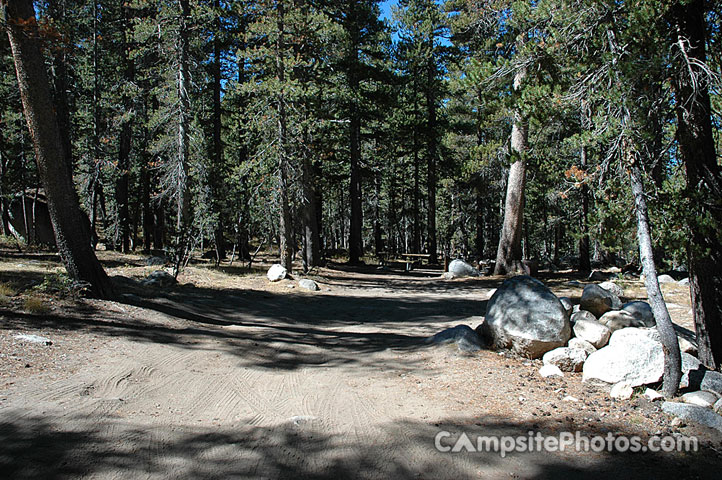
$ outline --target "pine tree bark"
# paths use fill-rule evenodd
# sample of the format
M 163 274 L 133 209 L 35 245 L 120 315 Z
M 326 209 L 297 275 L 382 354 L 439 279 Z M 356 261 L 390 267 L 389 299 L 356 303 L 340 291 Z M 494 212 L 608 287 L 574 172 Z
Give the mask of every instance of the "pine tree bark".
M 350 211 L 351 215 L 349 233 L 349 263 L 354 264 L 360 263 L 363 255 L 363 242 L 362 235 L 363 217 L 361 195 L 361 137 L 361 115 L 357 98 L 351 98 L 349 108 L 349 115 L 350 119 L 349 128 L 350 174 L 350 187 L 349 191 Z M 359 62 L 358 50 L 360 31 L 355 16 L 355 1 L 348 1 L 349 12 L 347 12 L 348 20 L 347 29 L 350 36 L 347 71 L 347 78 L 348 86 L 353 96 L 357 95 L 360 83 L 358 74 Z
M 222 165 L 223 157 L 223 147 L 221 135 L 222 121 L 221 88 L 222 77 L 221 72 L 221 44 L 219 36 L 221 32 L 220 10 L 220 0 L 213 0 L 213 7 L 216 11 L 216 17 L 214 23 L 216 31 L 213 36 L 213 61 L 211 66 L 213 81 L 213 131 L 212 154 L 213 174 L 211 180 L 211 189 L 213 209 L 218 219 L 214 234 L 214 238 L 218 262 L 226 256 L 226 244 L 224 236 L 224 228 L 222 202 L 223 194 L 222 190 L 224 174 Z
M 579 270 L 582 272 L 591 272 L 590 251 L 590 241 L 588 225 L 589 203 L 589 188 L 585 182 L 581 188 L 581 210 L 580 225 L 581 235 L 579 241 Z M 587 154 L 586 147 L 582 147 L 581 154 L 581 166 L 584 171 L 587 165 Z
M 189 39 L 189 28 L 188 23 L 191 14 L 189 0 L 179 0 L 180 12 L 178 23 L 178 51 L 179 55 L 178 66 L 178 82 L 177 87 L 179 100 L 178 115 L 177 148 L 176 209 L 177 213 L 176 220 L 175 265 L 174 272 L 176 276 L 184 264 L 188 254 L 191 207 L 189 176 L 189 142 L 190 104 Z
M 129 201 L 129 182 L 130 156 L 132 141 L 132 123 L 127 114 L 132 110 L 132 99 L 127 92 L 123 92 L 121 102 L 126 114 L 123 118 L 119 139 L 118 162 L 118 178 L 116 184 L 116 201 L 118 208 L 118 219 L 120 238 L 120 247 L 123 253 L 128 253 L 130 249 L 130 224 Z M 122 52 L 123 74 L 126 84 L 132 84 L 135 74 L 133 61 L 130 57 L 130 41 L 129 41 L 132 16 L 130 8 L 123 7 L 123 39 Z
M 676 334 L 659 285 L 654 258 L 646 201 L 644 195 L 644 191 L 641 168 L 635 160 L 630 167 L 630 181 L 632 193 L 634 198 L 637 223 L 637 234 L 641 261 L 645 278 L 645 285 L 649 301 L 660 337 L 664 354 L 663 394 L 669 399 L 677 393 L 681 377 L 681 354 Z
M 503 275 L 514 273 L 527 273 L 522 262 L 522 235 L 526 173 L 526 162 L 525 157 L 528 146 L 528 127 L 527 120 L 519 108 L 514 111 L 514 119 L 511 136 L 511 152 L 514 160 L 509 170 L 504 210 L 504 218 L 500 235 L 494 274 Z M 514 91 L 518 93 L 527 74 L 526 67 L 522 67 L 516 72 L 513 82 Z
M 722 365 L 722 241 L 720 234 L 722 227 L 722 172 L 717 161 L 711 118 L 711 106 L 709 92 L 709 80 L 703 70 L 706 60 L 706 43 L 705 0 L 694 0 L 690 2 L 680 2 L 671 9 L 671 23 L 675 29 L 672 40 L 677 48 L 672 86 L 676 98 L 677 134 L 680 156 L 685 166 L 687 178 L 687 193 L 691 206 L 689 231 L 691 237 L 688 251 L 690 288 L 698 346 L 699 360 L 709 368 L 718 370 Z
M 8 36 L 15 64 L 17 78 L 26 119 L 35 150 L 39 173 L 46 192 L 49 211 L 59 252 L 69 275 L 72 279 L 89 283 L 91 292 L 100 298 L 110 298 L 113 293 L 112 285 L 91 247 L 90 231 L 80 207 L 73 180 L 70 174 L 72 166 L 68 165 L 50 92 L 50 85 L 39 43 L 40 35 L 32 0 L 18 0 L 14 1 L 0 0 L 0 5 L 5 12 Z
M 437 122 L 435 88 L 436 66 L 434 62 L 434 57 L 430 53 L 426 70 L 427 75 L 426 94 L 428 144 L 427 152 L 427 226 L 429 262 L 435 265 L 438 261 L 437 254 L 436 209 L 436 197 L 437 175 L 436 171 L 438 150 L 437 139 Z M 431 51 L 433 48 L 433 44 L 428 46 Z
M 304 155 L 302 169 L 303 198 L 302 201 L 303 223 L 303 248 L 304 270 L 306 272 L 312 268 L 320 265 L 320 253 L 318 240 L 319 238 L 318 229 L 315 181 L 311 160 L 308 155 Z
M 293 237 L 289 197 L 289 187 L 288 183 L 289 173 L 289 161 L 287 149 L 287 133 L 286 102 L 285 93 L 282 88 L 277 97 L 277 135 L 279 155 L 279 176 L 280 220 L 279 224 L 280 236 L 279 242 L 280 256 L 280 263 L 288 272 L 292 272 L 293 242 Z M 276 72 L 281 86 L 285 81 L 285 64 L 283 56 L 285 47 L 285 6 L 282 0 L 278 5 L 278 17 L 277 21 L 278 35 L 276 46 Z

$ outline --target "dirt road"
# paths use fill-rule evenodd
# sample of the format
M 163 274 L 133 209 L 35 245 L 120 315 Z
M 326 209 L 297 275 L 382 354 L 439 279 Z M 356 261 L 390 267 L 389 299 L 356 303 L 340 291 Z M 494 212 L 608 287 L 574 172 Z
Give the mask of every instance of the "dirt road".
M 555 436 L 561 431 L 580 429 L 589 434 L 648 434 L 668 432 L 652 406 L 611 407 L 601 391 L 581 384 L 579 376 L 547 381 L 537 377 L 538 362 L 521 361 L 486 351 L 473 357 L 459 356 L 452 347 L 429 347 L 423 340 L 440 329 L 460 323 L 478 325 L 494 282 L 447 282 L 434 278 L 329 272 L 319 279 L 322 292 L 310 293 L 290 288 L 291 281 L 269 286 L 262 278 L 247 279 L 238 288 L 218 290 L 197 286 L 180 286 L 162 295 L 127 295 L 122 303 L 98 302 L 41 316 L 3 311 L 3 336 L 23 332 L 39 333 L 54 339 L 52 347 L 14 346 L 18 349 L 47 348 L 53 358 L 40 372 L 3 380 L 0 402 L 0 467 L 7 478 L 519 478 L 598 477 L 715 478 L 722 462 L 715 450 L 706 447 L 699 454 L 631 454 L 555 452 L 494 453 L 442 453 L 434 446 L 437 433 L 447 431 L 453 439 L 460 435 L 528 435 L 529 430 Z

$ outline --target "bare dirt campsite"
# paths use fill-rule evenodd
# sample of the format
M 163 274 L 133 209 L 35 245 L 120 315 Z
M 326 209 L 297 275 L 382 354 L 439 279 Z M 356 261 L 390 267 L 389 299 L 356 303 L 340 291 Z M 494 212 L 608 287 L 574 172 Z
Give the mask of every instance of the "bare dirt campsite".
M 485 277 L 444 280 L 438 271 L 346 267 L 332 264 L 309 275 L 321 288 L 316 293 L 300 289 L 297 276 L 271 284 L 265 276 L 268 263 L 249 271 L 239 266 L 216 268 L 199 260 L 184 271 L 177 285 L 163 287 L 143 286 L 141 280 L 158 267 L 146 266 L 144 257 L 99 251 L 102 262 L 123 293 L 118 302 L 85 299 L 61 293 L 63 269 L 53 254 L 3 251 L 0 270 L 4 290 L 0 321 L 0 468 L 5 478 L 596 478 L 720 478 L 722 436 L 714 430 L 675 420 L 638 392 L 628 401 L 610 400 L 608 387 L 582 382 L 581 373 L 566 373 L 563 378 L 543 378 L 537 373 L 542 363 L 491 349 L 464 355 L 453 345 L 430 345 L 425 340 L 443 329 L 465 323 L 474 328 L 482 321 L 489 297 L 503 278 Z M 439 432 L 449 432 L 447 438 L 486 436 L 556 435 L 567 430 L 589 435 L 637 435 L 645 441 L 653 435 L 698 436 L 698 452 L 644 453 L 576 452 L 509 452 L 440 452 L 436 444 Z M 673 321 L 689 328 L 689 298 L 683 286 L 664 286 Z M 557 294 L 578 298 L 585 280 L 572 285 L 568 273 L 540 274 L 540 278 Z M 630 298 L 643 298 L 643 285 L 631 280 L 624 287 Z M 52 345 L 17 339 L 19 334 L 44 336 Z

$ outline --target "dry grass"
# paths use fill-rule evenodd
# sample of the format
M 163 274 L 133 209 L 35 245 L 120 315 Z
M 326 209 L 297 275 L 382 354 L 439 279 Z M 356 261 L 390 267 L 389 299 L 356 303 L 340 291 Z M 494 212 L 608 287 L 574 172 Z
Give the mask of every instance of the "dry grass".
M 30 313 L 37 314 L 42 314 L 50 312 L 50 308 L 45 301 L 41 298 L 33 296 L 28 296 L 30 297 L 25 298 L 23 305 L 24 310 Z
M 16 291 L 12 286 L 7 283 L 0 283 L 0 296 L 10 297 L 16 295 Z

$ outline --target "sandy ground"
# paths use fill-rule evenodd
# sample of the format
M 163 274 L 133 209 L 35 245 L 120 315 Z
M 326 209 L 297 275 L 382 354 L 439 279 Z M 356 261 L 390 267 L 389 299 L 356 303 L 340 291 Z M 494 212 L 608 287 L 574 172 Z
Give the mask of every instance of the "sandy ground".
M 722 439 L 718 433 L 694 426 L 676 425 L 641 395 L 616 404 L 607 397 L 608 388 L 581 383 L 581 374 L 568 374 L 562 379 L 541 379 L 537 373 L 541 363 L 486 350 L 468 357 L 449 347 L 428 346 L 424 340 L 441 329 L 463 323 L 476 327 L 484 314 L 488 298 L 501 279 L 441 280 L 436 272 L 365 271 L 356 273 L 328 267 L 311 276 L 321 285 L 321 292 L 303 292 L 290 279 L 271 285 L 262 274 L 196 266 L 181 277 L 181 285 L 162 290 L 143 288 L 119 277 L 127 293 L 121 301 L 55 300 L 48 313 L 28 313 L 14 303 L 0 309 L 0 469 L 4 478 L 556 478 L 720 478 Z M 578 430 L 584 435 L 638 435 L 645 441 L 652 435 L 697 435 L 701 441 L 699 453 L 515 452 L 502 456 L 494 452 L 442 453 L 435 448 L 435 435 L 446 430 L 453 440 L 460 436 L 551 434 Z M 32 260 L 5 256 L 0 263 L 0 281 L 36 283 L 58 266 L 51 257 Z M 135 257 L 104 259 L 111 274 L 137 278 L 152 270 Z M 689 327 L 689 302 L 682 287 L 670 286 L 665 291 L 675 322 Z M 566 285 L 568 278 L 561 275 L 544 278 L 558 295 L 580 296 L 581 287 Z M 35 333 L 52 339 L 51 346 L 24 343 L 13 338 L 17 333 Z M 628 284 L 629 298 L 642 296 L 641 284 Z

